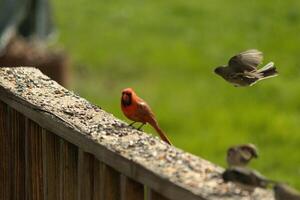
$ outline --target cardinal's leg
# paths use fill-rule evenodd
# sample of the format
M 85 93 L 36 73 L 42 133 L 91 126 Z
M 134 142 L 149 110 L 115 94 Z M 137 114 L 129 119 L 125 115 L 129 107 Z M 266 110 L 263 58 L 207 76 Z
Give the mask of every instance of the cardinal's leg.
M 136 122 L 137 121 L 133 121 L 133 122 L 128 125 L 132 127 L 133 127 L 133 126 Z
M 137 130 L 142 130 L 142 128 L 145 124 L 146 123 L 142 123 L 140 127 L 139 126 Z

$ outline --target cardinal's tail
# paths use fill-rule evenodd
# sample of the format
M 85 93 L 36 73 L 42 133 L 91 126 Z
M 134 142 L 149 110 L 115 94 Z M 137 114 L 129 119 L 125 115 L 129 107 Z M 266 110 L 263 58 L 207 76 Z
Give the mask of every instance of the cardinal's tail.
M 150 123 L 157 132 L 162 140 L 169 144 L 170 145 L 172 145 L 168 137 L 167 136 L 161 129 L 158 125 L 159 124 L 155 121 L 152 123 Z

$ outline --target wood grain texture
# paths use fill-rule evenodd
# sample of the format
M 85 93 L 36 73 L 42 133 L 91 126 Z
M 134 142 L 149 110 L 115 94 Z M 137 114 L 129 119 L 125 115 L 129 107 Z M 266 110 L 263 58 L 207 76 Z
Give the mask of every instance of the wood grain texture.
M 45 200 L 53 200 L 60 199 L 60 198 L 61 190 L 60 192 L 62 182 L 60 182 L 61 178 L 60 163 L 60 138 L 55 135 L 52 133 L 45 130 L 43 130 L 43 153 L 44 167 L 43 165 L 44 173 L 44 183 L 45 187 L 44 194 Z
M 94 156 L 93 163 L 93 195 L 92 200 L 104 200 L 102 194 L 103 194 L 102 190 L 101 190 L 103 186 L 100 185 L 104 183 L 102 181 L 103 179 L 102 177 L 103 175 L 100 170 L 101 169 L 100 164 L 101 166 L 100 161 L 98 161 Z
M 12 163 L 11 165 L 12 169 L 12 178 L 11 176 L 12 184 L 12 199 L 15 200 L 20 200 L 25 198 L 25 117 L 16 111 L 10 108 L 9 111 L 8 119 L 10 122 L 11 147 Z
M 69 142 L 63 141 L 61 145 L 61 149 L 60 154 L 62 155 L 61 162 L 62 166 L 61 167 L 61 173 L 62 177 L 61 181 L 62 181 L 61 187 L 62 195 L 62 199 L 71 200 L 75 200 L 79 199 L 78 194 L 78 148 Z
M 171 200 L 167 198 L 158 193 L 153 190 L 150 189 L 148 192 L 148 196 L 147 200 Z
M 140 183 L 139 183 L 132 179 L 125 176 L 122 176 L 121 179 L 121 200 L 140 200 L 144 199 L 144 185 Z
M 100 163 L 101 182 L 100 184 L 101 198 L 104 200 L 120 200 L 120 195 L 121 191 L 120 188 L 121 184 L 120 179 L 120 174 L 112 168 L 107 165 Z
M 8 108 L 6 104 L 1 101 L 0 102 L 0 199 L 2 200 L 11 199 L 12 197 L 11 185 L 12 183 L 11 177 L 12 177 L 11 159 L 12 155 L 10 149 L 11 151 L 11 137 L 9 129 L 8 112 Z
M 29 119 L 26 119 L 26 139 L 25 145 L 26 151 L 26 199 L 31 200 L 40 200 L 44 199 L 44 193 L 43 170 L 43 155 L 42 132 L 42 128 L 35 123 Z
M 94 159 L 93 155 L 84 152 L 80 150 L 79 152 L 78 167 L 78 174 L 79 191 L 78 189 L 79 195 L 81 200 L 91 200 L 93 199 L 94 185 Z

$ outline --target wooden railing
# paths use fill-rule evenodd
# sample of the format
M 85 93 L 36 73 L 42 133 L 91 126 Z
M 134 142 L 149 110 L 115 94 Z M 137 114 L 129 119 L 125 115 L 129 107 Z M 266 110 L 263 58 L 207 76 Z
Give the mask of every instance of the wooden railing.
M 223 169 L 207 161 L 168 145 L 158 139 L 130 127 L 125 123 L 73 93 L 62 87 L 34 68 L 0 68 L 0 200 L 16 199 L 75 200 L 139 200 L 146 199 L 151 200 L 172 199 L 176 200 L 209 199 L 273 199 L 273 193 L 268 190 L 257 189 L 250 194 L 231 183 L 224 183 L 221 179 L 220 175 Z

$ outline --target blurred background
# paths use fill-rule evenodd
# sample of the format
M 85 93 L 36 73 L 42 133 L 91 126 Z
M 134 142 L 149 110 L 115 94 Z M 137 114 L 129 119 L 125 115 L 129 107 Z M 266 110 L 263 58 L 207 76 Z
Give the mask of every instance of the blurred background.
M 159 1 L 133 0 L 124 1 L 120 0 L 109 1 L 105 0 L 77 0 L 71 1 L 51 0 L 54 23 L 58 36 L 56 41 L 50 45 L 52 49 L 63 49 L 62 59 L 58 61 L 65 64 L 67 59 L 72 61 L 64 76 L 69 77 L 68 82 L 63 84 L 88 100 L 127 122 L 120 109 L 120 100 L 121 90 L 128 87 L 134 88 L 138 94 L 150 104 L 161 126 L 169 136 L 174 145 L 225 167 L 225 157 L 227 148 L 231 145 L 243 143 L 254 143 L 260 149 L 259 158 L 250 165 L 272 179 L 286 181 L 300 190 L 300 36 L 300 0 L 254 0 L 248 1 L 230 0 L 226 1 L 172 0 Z M 244 88 L 235 88 L 213 73 L 215 67 L 226 63 L 230 57 L 239 52 L 251 48 L 256 48 L 264 52 L 265 62 L 274 61 L 281 76 L 260 82 L 252 87 Z M 155 135 L 155 131 L 147 126 L 144 130 Z

